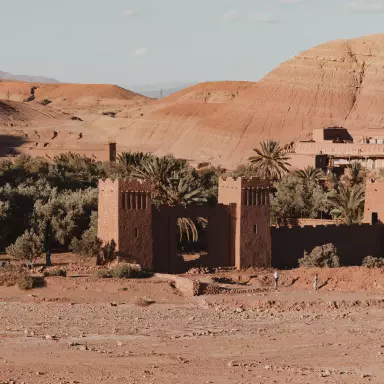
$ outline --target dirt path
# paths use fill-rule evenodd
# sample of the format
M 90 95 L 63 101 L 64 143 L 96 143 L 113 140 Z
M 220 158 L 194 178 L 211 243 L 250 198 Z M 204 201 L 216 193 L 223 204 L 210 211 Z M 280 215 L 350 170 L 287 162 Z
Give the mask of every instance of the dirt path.
M 0 381 L 20 383 L 165 383 L 176 384 L 209 383 L 232 384 L 263 383 L 384 383 L 384 350 L 383 323 L 384 309 L 380 304 L 384 296 L 367 292 L 300 292 L 290 291 L 230 296 L 215 295 L 190 298 L 181 297 L 167 282 L 151 281 L 95 281 L 85 278 L 48 278 L 48 287 L 25 293 L 13 287 L 8 288 L 0 287 Z M 133 303 L 139 297 L 151 298 L 155 303 L 148 307 L 139 307 Z

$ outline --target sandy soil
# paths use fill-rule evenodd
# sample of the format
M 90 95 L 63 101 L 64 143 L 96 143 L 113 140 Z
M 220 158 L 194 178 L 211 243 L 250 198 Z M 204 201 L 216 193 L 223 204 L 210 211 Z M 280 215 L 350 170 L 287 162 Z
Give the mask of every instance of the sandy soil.
M 282 273 L 282 286 L 278 292 L 271 290 L 266 271 L 252 274 L 251 284 L 264 286 L 260 292 L 237 295 L 213 295 L 185 298 L 167 282 L 154 277 L 146 280 L 117 281 L 96 279 L 80 268 L 71 272 L 67 278 L 49 277 L 45 288 L 24 292 L 15 287 L 0 287 L 0 382 L 29 383 L 230 383 L 384 383 L 384 343 L 383 334 L 384 298 L 380 284 L 383 274 L 379 269 L 373 272 L 360 268 L 351 269 L 351 275 L 364 280 L 369 276 L 376 284 L 355 284 L 340 285 L 348 269 L 327 272 L 336 285 L 326 284 L 317 293 L 312 290 L 309 278 L 311 271 L 288 271 Z M 137 305 L 138 297 L 153 300 L 153 305 L 142 307 Z M 297 280 L 291 285 L 294 275 Z M 207 279 L 215 276 L 202 276 Z

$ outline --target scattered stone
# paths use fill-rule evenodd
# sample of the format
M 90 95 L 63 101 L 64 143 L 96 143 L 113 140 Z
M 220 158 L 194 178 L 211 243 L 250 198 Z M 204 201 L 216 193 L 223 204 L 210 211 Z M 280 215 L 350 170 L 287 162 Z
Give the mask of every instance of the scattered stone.
M 121 347 L 122 345 L 123 347 L 123 342 L 122 341 L 118 341 L 117 344 L 117 345 Z
M 239 366 L 239 363 L 232 360 L 230 361 L 229 361 L 227 365 L 229 366 L 227 367 L 234 367 Z
M 88 349 L 89 348 L 85 345 L 81 345 L 79 348 L 80 351 L 87 351 Z

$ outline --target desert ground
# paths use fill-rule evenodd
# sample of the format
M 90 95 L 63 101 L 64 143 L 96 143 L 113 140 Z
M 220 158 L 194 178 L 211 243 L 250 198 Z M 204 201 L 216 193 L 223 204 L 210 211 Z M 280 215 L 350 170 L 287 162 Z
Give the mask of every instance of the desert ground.
M 148 279 L 126 280 L 98 279 L 94 277 L 94 267 L 78 263 L 66 265 L 68 277 L 46 277 L 46 287 L 23 292 L 17 287 L 0 287 L 0 383 L 26 383 L 207 383 L 233 384 L 264 383 L 384 383 L 384 342 L 383 333 L 384 297 L 382 293 L 384 284 L 384 273 L 383 269 L 347 268 L 319 270 L 320 288 L 316 293 L 312 287 L 312 277 L 316 270 L 300 269 L 281 272 L 281 286 L 277 292 L 273 291 L 271 277 L 273 271 L 259 270 L 243 272 L 229 271 L 212 274 L 184 276 L 208 282 L 217 279 L 229 292 L 222 294 L 187 297 L 182 295 L 171 282 L 155 276 Z

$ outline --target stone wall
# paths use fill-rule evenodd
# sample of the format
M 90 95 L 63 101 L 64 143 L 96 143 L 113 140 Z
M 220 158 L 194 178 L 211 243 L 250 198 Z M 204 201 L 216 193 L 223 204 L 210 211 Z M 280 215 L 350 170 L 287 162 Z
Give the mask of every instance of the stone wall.
M 384 225 L 370 225 L 364 224 L 351 226 L 341 225 L 337 226 L 297 227 L 287 228 L 289 227 L 271 228 L 272 242 L 272 265 L 277 268 L 294 268 L 298 266 L 298 259 L 304 256 L 304 251 L 309 253 L 317 246 L 323 245 L 327 243 L 333 243 L 337 249 L 341 260 L 342 265 L 361 265 L 362 259 L 369 255 L 378 257 L 384 255 Z

